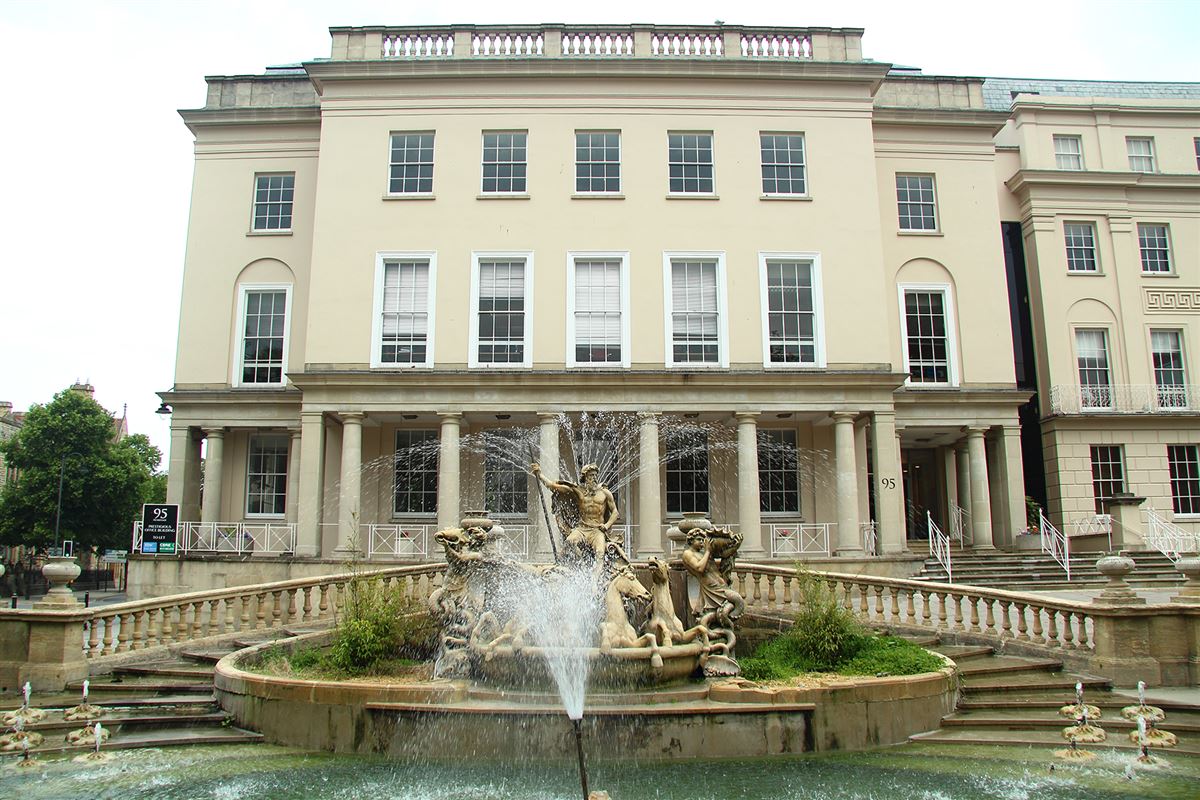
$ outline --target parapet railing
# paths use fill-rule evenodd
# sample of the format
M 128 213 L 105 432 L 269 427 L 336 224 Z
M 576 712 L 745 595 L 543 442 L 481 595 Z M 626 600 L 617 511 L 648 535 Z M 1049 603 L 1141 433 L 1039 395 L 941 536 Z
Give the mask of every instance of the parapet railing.
M 84 655 L 90 660 L 121 653 L 215 637 L 230 633 L 268 630 L 292 624 L 317 622 L 334 618 L 344 606 L 347 587 L 352 580 L 363 578 L 380 580 L 387 586 L 403 582 L 406 596 L 422 601 L 441 584 L 446 565 L 438 563 L 396 567 L 183 594 L 98 607 L 80 613 L 85 623 Z
M 437 527 L 436 524 L 420 524 L 392 523 L 390 524 L 368 524 L 367 553 L 368 558 L 390 558 L 410 560 L 425 560 L 429 553 L 429 543 Z
M 1050 414 L 1055 415 L 1141 413 L 1195 413 L 1200 410 L 1200 387 L 1188 385 L 1153 385 L 1109 384 L 1085 385 L 1057 384 L 1050 387 Z
M 842 605 L 868 624 L 907 626 L 938 631 L 959 631 L 997 640 L 1005 639 L 1064 650 L 1093 650 L 1094 615 L 1106 612 L 1088 604 L 1073 603 L 1035 594 L 1008 592 L 964 585 L 816 571 L 810 574 L 827 582 L 841 599 Z M 794 568 L 738 563 L 734 569 L 735 587 L 752 610 L 780 613 L 797 613 L 801 608 L 799 588 L 802 578 Z
M 295 552 L 296 542 L 296 523 L 270 521 L 256 522 L 205 522 L 185 521 L 179 523 L 179 531 L 175 550 L 166 555 L 179 555 L 189 553 L 227 553 L 241 555 L 276 555 Z M 132 534 L 132 552 L 143 553 L 143 541 L 142 522 L 134 522 Z M 146 552 L 147 555 L 162 555 L 155 552 Z
M 723 25 L 699 26 L 677 25 L 543 25 L 521 26 L 487 25 L 457 25 L 436 27 L 363 27 L 331 29 L 333 60 L 422 60 L 524 58 L 562 58 L 608 60 L 631 58 L 747 59 L 782 61 L 861 61 L 861 30 L 824 28 L 772 28 Z
M 796 523 L 792 524 L 770 524 L 771 557 L 799 555 L 821 555 L 826 556 L 830 554 L 832 529 L 837 523 Z

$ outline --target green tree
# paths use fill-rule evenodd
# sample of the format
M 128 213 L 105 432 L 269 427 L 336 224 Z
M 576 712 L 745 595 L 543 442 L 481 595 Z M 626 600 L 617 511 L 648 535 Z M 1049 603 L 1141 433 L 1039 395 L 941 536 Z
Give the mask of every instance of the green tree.
M 127 546 L 131 523 L 138 517 L 142 503 L 150 501 L 154 487 L 154 475 L 162 456 L 144 435 L 136 434 L 114 443 L 113 418 L 89 396 L 69 389 L 56 395 L 48 405 L 32 407 L 18 433 L 0 445 L 8 463 L 19 470 L 19 480 L 6 484 L 0 496 L 0 542 L 44 547 L 54 544 L 56 513 L 61 469 L 62 481 L 61 539 L 74 539 L 80 546 L 113 547 Z

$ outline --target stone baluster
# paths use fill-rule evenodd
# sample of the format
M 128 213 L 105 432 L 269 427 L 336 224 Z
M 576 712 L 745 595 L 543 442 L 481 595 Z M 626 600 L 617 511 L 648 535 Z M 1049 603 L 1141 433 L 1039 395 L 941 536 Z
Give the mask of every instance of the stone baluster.
M 757 606 L 761 605 L 762 595 L 762 576 L 758 574 L 752 575 L 753 583 L 753 601 L 749 604 Z
M 1028 628 L 1025 617 L 1027 604 L 1019 602 L 1014 602 L 1013 605 L 1015 609 L 1017 617 L 1017 629 L 1016 638 L 1021 641 L 1029 641 Z
M 250 621 L 251 617 L 249 611 L 250 595 L 242 595 L 240 599 L 241 601 L 241 614 L 239 620 L 238 631 L 244 631 L 249 629 Z
M 222 628 L 222 632 L 230 632 L 234 631 L 235 619 L 233 610 L 234 606 L 235 598 L 227 597 L 223 599 L 224 614 L 225 614 Z
M 134 650 L 139 650 L 145 648 L 145 636 L 146 634 L 144 626 L 147 612 L 139 610 L 133 613 L 134 626 L 133 629 L 133 639 L 131 647 Z
M 983 600 L 986 615 L 985 622 L 985 633 L 994 635 L 996 632 L 996 623 L 994 611 L 994 601 L 985 598 Z
M 869 588 L 866 584 L 858 584 L 859 598 L 859 615 L 862 619 L 866 620 L 870 619 L 870 609 L 868 596 Z
M 324 619 L 329 613 L 329 583 L 320 583 L 319 588 L 318 619 Z
M 293 588 L 286 591 L 288 599 L 286 610 L 286 623 L 291 624 L 296 620 L 297 614 L 297 593 L 299 589 Z
M 256 600 L 255 630 L 262 630 L 266 628 L 266 600 L 267 592 L 255 594 Z
M 173 614 L 176 609 L 171 606 L 165 606 L 160 609 L 159 640 L 158 644 L 169 644 L 175 642 L 175 624 L 173 618 Z
M 101 621 L 97 618 L 93 618 L 89 623 L 88 652 L 88 656 L 93 658 L 100 654 L 98 652 L 101 634 L 100 629 Z
M 1059 633 L 1058 626 L 1058 616 L 1059 612 L 1055 609 L 1047 609 L 1047 645 L 1051 647 L 1060 647 L 1062 644 Z
M 885 617 L 885 609 L 883 597 L 883 586 L 874 586 L 875 601 L 873 607 L 873 613 L 872 618 L 876 620 L 883 620 Z
M 190 639 L 194 640 L 202 637 L 203 626 L 202 622 L 204 601 L 197 601 L 192 603 L 192 621 Z
M 1000 635 L 1001 639 L 1012 638 L 1011 602 L 1006 600 L 1000 600 L 998 604 L 1000 608 L 1001 621 L 1001 630 Z
M 209 605 L 208 620 L 207 636 L 215 636 L 222 631 L 223 618 L 219 611 L 221 601 L 219 598 L 208 601 Z
M 979 606 L 979 598 L 972 596 L 964 596 L 968 602 L 970 607 L 970 631 L 976 633 L 981 633 L 982 629 L 980 625 Z
M 1062 648 L 1068 650 L 1076 648 L 1074 642 L 1075 638 L 1073 626 L 1073 616 L 1071 612 L 1063 612 L 1062 641 Z
M 312 593 L 313 587 L 303 587 L 302 622 L 309 622 L 312 618 Z
M 1081 612 L 1074 612 L 1073 615 L 1078 621 L 1078 629 L 1077 644 L 1080 649 L 1092 649 L 1091 637 L 1087 629 L 1087 615 Z
M 768 603 L 767 604 L 769 610 L 774 610 L 777 608 L 776 597 L 776 576 L 773 574 L 768 574 L 766 577 L 768 587 L 767 596 Z
M 174 637 L 176 642 L 184 642 L 188 640 L 188 632 L 189 628 L 187 616 L 189 606 L 185 603 L 176 606 L 177 614 L 177 622 L 176 631 Z
M 889 619 L 894 624 L 900 621 L 899 592 L 898 587 L 889 587 L 890 603 Z
M 132 638 L 133 626 L 133 613 L 129 613 L 120 615 L 116 652 L 127 652 L 130 648 L 130 643 Z
M 929 627 L 932 616 L 931 606 L 933 593 L 927 590 L 922 593 L 921 623 L 923 627 Z
M 104 624 L 103 647 L 102 654 L 110 654 L 115 652 L 116 645 L 117 627 L 119 622 L 116 616 L 105 617 Z
M 1031 606 L 1032 640 L 1037 644 L 1043 645 L 1047 644 L 1044 634 L 1042 619 L 1043 609 L 1036 606 Z

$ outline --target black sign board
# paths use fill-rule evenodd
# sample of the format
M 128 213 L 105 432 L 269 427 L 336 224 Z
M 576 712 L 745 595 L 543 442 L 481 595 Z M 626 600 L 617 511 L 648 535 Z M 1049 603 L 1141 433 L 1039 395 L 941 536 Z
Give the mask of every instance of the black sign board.
M 176 554 L 176 549 L 179 505 L 175 504 L 145 504 L 143 508 L 142 531 L 142 554 Z

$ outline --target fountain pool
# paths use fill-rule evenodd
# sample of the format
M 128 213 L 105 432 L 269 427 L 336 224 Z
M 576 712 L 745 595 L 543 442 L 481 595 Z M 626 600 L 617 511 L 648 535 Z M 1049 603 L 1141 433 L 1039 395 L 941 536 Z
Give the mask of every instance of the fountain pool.
M 727 761 L 682 761 L 641 765 L 630 761 L 597 761 L 591 766 L 592 786 L 609 792 L 613 800 L 748 800 L 786 798 L 790 800 L 875 800 L 904 797 L 914 800 L 1117 800 L 1121 798 L 1193 798 L 1200 781 L 1200 760 L 1167 756 L 1171 769 L 1136 771 L 1133 781 L 1124 776 L 1131 755 L 1098 750 L 1101 756 L 1084 767 L 1056 764 L 1049 749 L 906 744 L 867 752 Z M 310 800 L 366 797 L 403 800 L 572 800 L 578 797 L 577 774 L 570 762 L 520 762 L 478 765 L 467 760 L 415 762 L 374 757 L 305 753 L 269 745 L 235 745 L 121 752 L 111 762 L 95 765 L 74 764 L 67 758 L 44 760 L 34 774 L 14 768 L 12 759 L 0 771 L 0 796 L 37 800 L 84 796 L 98 800 Z

